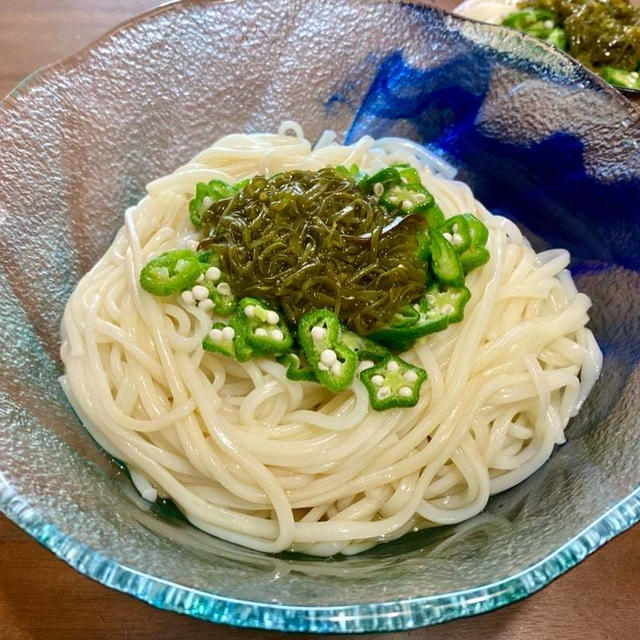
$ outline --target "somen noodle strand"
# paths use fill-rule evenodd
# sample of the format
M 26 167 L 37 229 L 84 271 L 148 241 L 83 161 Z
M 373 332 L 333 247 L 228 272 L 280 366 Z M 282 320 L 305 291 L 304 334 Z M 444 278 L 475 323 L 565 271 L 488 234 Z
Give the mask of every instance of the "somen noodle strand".
M 488 213 L 464 184 L 447 179 L 453 169 L 415 143 L 393 137 L 377 142 L 366 136 L 352 146 L 338 145 L 334 134 L 325 133 L 314 150 L 296 123 L 284 122 L 280 134 L 236 134 L 223 138 L 170 175 L 148 184 L 148 196 L 126 213 L 125 224 L 104 256 L 78 284 L 64 311 L 61 354 L 66 370 L 62 385 L 83 423 L 102 446 L 129 465 L 134 482 L 144 498 L 170 497 L 194 525 L 215 536 L 268 553 L 291 549 L 313 554 L 355 553 L 416 528 L 462 522 L 482 511 L 490 495 L 515 485 L 544 464 L 598 377 L 602 354 L 586 324 L 590 300 L 577 292 L 567 269 L 569 256 L 563 249 L 536 254 L 511 221 Z M 428 372 L 416 407 L 378 412 L 371 409 L 364 387 L 356 376 L 351 388 L 337 396 L 315 383 L 288 380 L 283 366 L 268 358 L 242 363 L 202 350 L 201 341 L 210 328 L 210 315 L 177 297 L 157 298 L 142 291 L 137 281 L 141 267 L 159 253 L 178 248 L 194 248 L 199 241 L 186 211 L 197 182 L 215 179 L 234 182 L 257 174 L 355 164 L 369 173 L 402 161 L 418 168 L 423 185 L 433 194 L 446 217 L 470 211 L 489 228 L 490 261 L 465 279 L 472 295 L 463 321 L 416 343 L 402 358 Z

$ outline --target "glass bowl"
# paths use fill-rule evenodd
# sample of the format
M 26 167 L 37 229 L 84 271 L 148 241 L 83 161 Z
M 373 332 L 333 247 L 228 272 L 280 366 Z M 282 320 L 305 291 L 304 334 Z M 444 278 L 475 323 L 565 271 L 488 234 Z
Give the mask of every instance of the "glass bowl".
M 620 95 L 562 53 L 512 31 L 464 20 L 423 6 L 379 1 L 243 0 L 217 3 L 187 2 L 165 6 L 120 27 L 75 56 L 31 76 L 3 101 L 0 111 L 0 338 L 0 502 L 5 514 L 70 565 L 99 582 L 166 609 L 232 625 L 309 632 L 362 632 L 406 629 L 488 611 L 534 592 L 640 518 L 640 423 L 637 417 L 640 344 L 640 114 Z M 77 281 L 106 249 L 127 207 L 140 198 L 149 179 L 164 175 L 221 135 L 235 131 L 274 130 L 284 117 L 300 121 L 311 139 L 330 127 L 350 141 L 362 135 L 404 135 L 429 145 L 451 162 L 487 206 L 518 221 L 538 249 L 556 245 L 571 250 L 577 285 L 593 299 L 592 326 L 605 354 L 603 376 L 568 432 L 568 441 L 534 477 L 491 500 L 485 512 L 462 525 L 412 534 L 358 556 L 325 560 L 289 554 L 270 556 L 219 541 L 190 527 L 169 504 L 149 504 L 137 495 L 123 470 L 97 447 L 79 423 L 59 387 L 59 323 L 65 302 Z

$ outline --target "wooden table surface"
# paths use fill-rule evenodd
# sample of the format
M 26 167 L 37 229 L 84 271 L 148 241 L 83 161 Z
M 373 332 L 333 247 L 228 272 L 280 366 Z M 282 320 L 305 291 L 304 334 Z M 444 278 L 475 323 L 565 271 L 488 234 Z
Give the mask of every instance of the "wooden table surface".
M 0 640 L 37 638 L 48 639 L 153 638 L 157 640 L 172 638 L 217 638 L 221 640 L 261 640 L 282 638 L 283 634 L 241 630 L 218 626 L 152 608 L 130 597 L 106 588 L 80 575 L 41 547 L 6 519 L 0 516 Z M 636 526 L 611 542 L 573 570 L 528 599 L 480 617 L 456 621 L 433 628 L 384 636 L 394 640 L 446 639 L 573 640 L 630 639 L 640 637 L 640 610 L 636 596 L 640 588 L 640 526 Z M 74 52 L 118 23 L 157 4 L 157 0 L 0 0 L 0 96 L 4 95 L 26 75 L 37 68 Z M 442 0 L 436 3 L 447 8 L 456 5 L 455 0 Z

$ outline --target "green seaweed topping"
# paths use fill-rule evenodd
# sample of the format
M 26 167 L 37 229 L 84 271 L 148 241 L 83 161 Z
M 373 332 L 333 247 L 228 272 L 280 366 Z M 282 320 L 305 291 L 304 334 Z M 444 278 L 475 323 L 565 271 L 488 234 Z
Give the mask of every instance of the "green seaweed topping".
M 518 18 L 524 11 L 513 13 L 506 17 L 503 23 L 547 40 L 566 50 L 575 58 L 588 67 L 601 73 L 608 67 L 631 72 L 638 70 L 640 63 L 640 7 L 632 5 L 626 0 L 523 0 L 519 6 L 525 10 L 544 11 L 550 13 L 545 18 L 525 25 L 522 17 Z
M 369 393 L 371 406 L 377 410 L 415 406 L 426 372 L 393 355 L 389 350 L 406 351 L 417 340 L 461 320 L 471 292 L 464 286 L 465 274 L 489 261 L 488 229 L 478 218 L 466 212 L 447 219 L 421 181 L 417 170 L 403 163 L 383 168 L 369 177 L 355 165 L 309 171 L 286 171 L 269 177 L 259 176 L 231 185 L 216 180 L 199 184 L 189 206 L 191 222 L 204 234 L 199 253 L 184 249 L 169 251 L 154 258 L 141 269 L 140 285 L 155 296 L 180 295 L 180 305 L 212 313 L 212 326 L 202 340 L 202 349 L 244 362 L 255 357 L 276 357 L 291 380 L 317 382 L 336 394 L 349 388 L 358 372 Z M 218 321 L 216 317 L 229 317 L 228 323 Z
M 281 308 L 290 324 L 295 325 L 304 313 L 320 308 L 331 308 L 346 326 L 360 335 L 365 335 L 388 322 L 398 308 L 418 298 L 426 291 L 425 264 L 418 250 L 417 232 L 428 225 L 424 216 L 405 215 L 399 210 L 387 209 L 378 203 L 378 198 L 359 187 L 357 167 L 352 170 L 325 168 L 317 171 L 286 171 L 270 177 L 256 176 L 230 197 L 217 200 L 201 216 L 203 240 L 200 249 L 213 249 L 236 297 L 248 296 L 265 300 Z

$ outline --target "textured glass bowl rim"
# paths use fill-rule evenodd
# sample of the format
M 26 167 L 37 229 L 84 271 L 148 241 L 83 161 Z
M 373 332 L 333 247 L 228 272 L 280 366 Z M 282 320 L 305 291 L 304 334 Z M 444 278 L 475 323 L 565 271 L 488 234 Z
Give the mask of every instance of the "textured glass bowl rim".
M 546 557 L 514 575 L 492 583 L 445 594 L 381 602 L 316 606 L 299 606 L 240 600 L 202 591 L 149 575 L 116 562 L 59 530 L 19 495 L 0 471 L 0 511 L 33 538 L 80 573 L 108 587 L 133 596 L 156 607 L 217 623 L 241 627 L 294 632 L 329 633 L 356 633 L 401 631 L 441 623 L 458 618 L 482 614 L 522 599 L 540 589 L 573 567 L 614 537 L 640 521 L 640 486 L 620 501 L 573 538 Z M 201 0 L 173 0 L 139 15 L 116 26 L 75 54 L 36 70 L 21 81 L 0 103 L 8 103 L 30 85 L 46 81 L 49 72 L 73 66 L 74 62 L 122 29 L 137 24 L 161 13 L 205 3 Z M 622 97 L 594 74 L 590 73 L 615 101 Z M 217 3 L 242 0 L 212 0 Z M 421 0 L 408 0 L 414 4 L 423 4 Z

